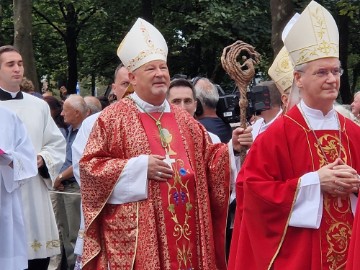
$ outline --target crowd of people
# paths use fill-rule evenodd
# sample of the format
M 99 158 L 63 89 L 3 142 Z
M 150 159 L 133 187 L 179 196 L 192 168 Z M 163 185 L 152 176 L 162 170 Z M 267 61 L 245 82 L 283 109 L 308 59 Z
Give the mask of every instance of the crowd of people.
M 96 270 L 120 269 L 137 270 L 174 269 L 235 270 L 292 269 L 331 270 L 336 269 L 359 270 L 360 213 L 356 211 L 360 181 L 360 92 L 355 93 L 353 103 L 346 108 L 336 105 L 343 70 L 339 58 L 339 33 L 335 22 L 329 11 L 312 0 L 301 14 L 297 14 L 290 20 L 283 33 L 284 46 L 275 58 L 268 72 L 271 79 L 258 84 L 268 90 L 269 108 L 260 112 L 246 128 L 232 127 L 216 114 L 219 95 L 216 85 L 206 77 L 171 79 L 167 64 L 168 47 L 163 35 L 154 26 L 142 19 L 136 21 L 120 44 L 117 53 L 121 63 L 116 69 L 109 99 L 68 94 L 65 86 L 60 88 L 60 100 L 48 93 L 41 96 L 25 76 L 21 53 L 10 44 L 0 48 L 0 268 L 14 270 Z M 241 162 L 239 152 L 247 150 L 245 161 Z

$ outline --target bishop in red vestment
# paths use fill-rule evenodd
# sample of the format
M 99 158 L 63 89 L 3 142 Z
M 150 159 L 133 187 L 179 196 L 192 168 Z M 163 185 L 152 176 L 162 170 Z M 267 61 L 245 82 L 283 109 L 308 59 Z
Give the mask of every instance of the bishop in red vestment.
M 325 160 L 318 148 L 315 138 L 296 105 L 289 113 L 273 123 L 264 134 L 260 135 L 254 143 L 238 177 L 236 186 L 237 198 L 237 209 L 228 270 L 239 269 L 290 269 L 295 270 L 310 269 L 314 270 L 327 269 L 344 269 L 351 232 L 353 218 L 349 197 L 343 198 L 324 195 L 323 218 L 319 229 L 295 227 L 289 226 L 289 221 L 299 189 L 300 177 L 307 172 L 318 170 Z M 341 126 L 341 158 L 345 163 L 360 172 L 360 154 L 358 150 L 360 146 L 360 129 L 350 120 L 338 115 Z M 336 130 L 317 131 L 330 163 L 338 156 L 339 136 Z M 326 248 L 328 254 L 329 262 L 323 252 Z M 324 263 L 332 266 L 328 268 L 322 268 Z
M 360 212 L 358 208 L 355 216 L 355 220 L 353 226 L 353 230 L 351 238 L 349 252 L 347 261 L 346 270 L 360 270 Z
M 339 35 L 335 21 L 329 12 L 315 1 L 311 1 L 291 28 L 286 25 L 283 35 L 284 44 L 294 66 L 294 84 L 291 95 L 297 90 L 302 100 L 286 114 L 273 123 L 266 132 L 257 138 L 248 155 L 237 180 L 237 209 L 228 270 L 286 270 L 334 270 L 345 269 L 352 230 L 353 216 L 357 202 L 355 194 L 359 191 L 360 153 L 360 130 L 356 124 L 335 112 L 334 104 L 340 89 L 341 64 L 339 60 Z
M 230 182 L 230 154 L 234 150 L 239 151 L 242 145 L 248 146 L 252 143 L 251 129 L 244 130 L 239 128 L 234 130 L 231 144 L 212 144 L 205 128 L 188 113 L 180 108 L 171 106 L 165 99 L 170 80 L 166 59 L 167 51 L 166 42 L 158 30 L 142 19 L 138 19 L 120 45 L 118 51 L 119 56 L 129 71 L 129 80 L 135 92 L 128 97 L 108 107 L 102 112 L 94 126 L 80 163 L 81 188 L 85 230 L 82 260 L 84 270 L 91 269 L 151 270 L 164 269 L 192 270 L 199 269 L 209 270 L 226 269 L 225 254 L 225 234 Z
M 108 263 L 112 269 L 226 269 L 224 255 L 224 240 L 229 194 L 229 182 L 230 172 L 228 146 L 223 144 L 212 144 L 204 128 L 185 111 L 176 107 L 171 108 L 172 113 L 165 113 L 162 117 L 162 126 L 170 131 L 172 137 L 171 148 L 173 160 L 174 178 L 166 182 L 148 181 L 148 200 L 117 205 L 106 203 L 128 159 L 144 154 L 166 154 L 161 145 L 159 133 L 154 121 L 146 113 L 140 113 L 132 100 L 126 99 L 116 103 L 109 109 L 102 113 L 94 127 L 81 162 L 82 194 L 86 230 L 83 257 L 84 269 L 106 269 Z

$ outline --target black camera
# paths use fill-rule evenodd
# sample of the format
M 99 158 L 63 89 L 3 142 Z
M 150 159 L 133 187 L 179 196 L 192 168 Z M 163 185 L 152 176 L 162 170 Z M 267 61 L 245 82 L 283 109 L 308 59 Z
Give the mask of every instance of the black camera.
M 218 104 L 217 105 L 217 114 L 224 122 L 229 123 L 236 123 L 240 122 L 240 115 L 239 98 L 240 94 L 236 87 L 235 93 L 226 95 L 220 95 Z M 267 86 L 253 86 L 247 93 L 248 105 L 246 115 L 248 121 L 253 115 L 257 115 L 266 110 L 270 109 L 270 99 L 269 90 Z

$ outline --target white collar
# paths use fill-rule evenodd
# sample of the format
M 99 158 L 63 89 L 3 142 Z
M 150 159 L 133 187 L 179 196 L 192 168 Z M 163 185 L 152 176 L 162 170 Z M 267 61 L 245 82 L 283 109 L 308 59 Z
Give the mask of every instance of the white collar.
M 163 103 L 159 106 L 155 106 L 143 100 L 134 92 L 130 96 L 135 102 L 138 109 L 143 112 L 146 110 L 146 112 L 152 113 L 153 112 L 162 112 L 162 111 L 166 112 L 170 112 L 170 106 L 167 100 L 165 99 Z
M 20 92 L 20 90 L 16 92 L 11 92 L 1 87 L 1 89 L 5 92 L 9 93 L 12 97 L 13 98 L 15 98 L 18 92 Z
M 306 114 L 307 117 L 311 118 L 327 120 L 328 119 L 336 118 L 336 112 L 333 105 L 333 108 L 325 115 L 319 110 L 311 108 L 305 104 L 303 100 L 301 100 L 299 105 L 297 106 L 300 106 L 302 111 Z

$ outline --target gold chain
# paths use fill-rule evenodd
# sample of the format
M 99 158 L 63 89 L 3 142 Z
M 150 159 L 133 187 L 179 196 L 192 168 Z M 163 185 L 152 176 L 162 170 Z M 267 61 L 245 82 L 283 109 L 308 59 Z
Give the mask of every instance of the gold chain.
M 162 147 L 165 148 L 167 147 L 167 142 L 166 144 L 165 136 L 163 133 L 163 129 L 161 123 L 161 119 L 163 115 L 165 110 L 165 106 L 163 106 L 161 113 L 158 119 L 157 119 L 154 117 L 148 112 L 139 104 L 133 99 L 129 96 L 127 97 L 131 100 L 145 112 L 150 118 L 154 120 L 157 127 L 159 131 L 161 142 Z
M 312 132 L 317 142 L 317 144 L 323 156 L 327 163 L 328 165 L 329 163 L 328 159 L 327 157 L 316 134 L 312 127 L 311 128 L 310 122 L 307 118 L 306 115 L 303 110 L 301 104 L 299 104 L 299 107 L 302 114 L 308 126 Z M 339 118 L 336 114 L 337 118 L 339 135 L 339 148 L 338 153 L 340 159 L 341 157 L 342 139 L 341 134 L 341 127 L 339 119 Z

